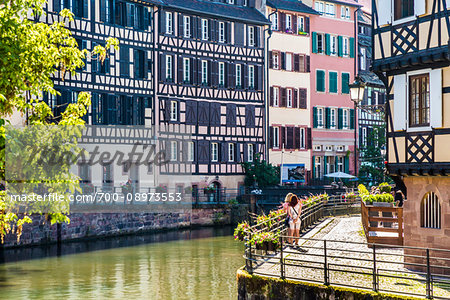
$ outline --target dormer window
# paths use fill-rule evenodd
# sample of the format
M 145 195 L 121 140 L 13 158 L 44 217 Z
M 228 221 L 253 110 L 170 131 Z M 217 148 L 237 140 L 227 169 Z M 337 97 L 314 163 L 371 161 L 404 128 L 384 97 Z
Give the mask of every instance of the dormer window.
M 414 0 L 394 0 L 394 19 L 397 20 L 408 17 L 413 16 L 414 16 Z

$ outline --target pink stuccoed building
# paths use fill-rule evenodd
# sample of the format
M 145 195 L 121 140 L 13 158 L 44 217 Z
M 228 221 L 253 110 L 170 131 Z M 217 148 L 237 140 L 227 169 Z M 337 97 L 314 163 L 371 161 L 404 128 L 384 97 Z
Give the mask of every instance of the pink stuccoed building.
M 311 103 L 312 137 L 312 179 L 317 180 L 323 179 L 326 174 L 338 171 L 355 174 L 355 149 L 354 145 L 355 137 L 355 122 L 356 114 L 350 97 L 349 84 L 353 82 L 355 77 L 357 35 L 355 28 L 355 11 L 361 6 L 352 0 L 340 0 L 338 1 L 313 1 L 309 4 L 317 11 L 321 13 L 319 17 L 311 18 Z

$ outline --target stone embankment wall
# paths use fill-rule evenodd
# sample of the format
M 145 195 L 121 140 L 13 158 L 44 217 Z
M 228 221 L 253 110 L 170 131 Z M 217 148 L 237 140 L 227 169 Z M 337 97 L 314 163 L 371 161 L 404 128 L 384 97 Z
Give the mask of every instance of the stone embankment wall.
M 301 299 L 302 300 L 332 300 L 336 299 L 345 300 L 374 300 L 391 299 L 395 300 L 406 299 L 411 299 L 411 298 L 388 294 L 355 289 L 328 286 L 317 284 L 291 281 L 253 275 L 251 275 L 242 269 L 237 271 L 238 291 L 238 300 L 251 300 L 255 299 L 262 300 L 280 299 L 287 300 Z
M 71 220 L 69 224 L 62 224 L 60 227 L 60 237 L 61 241 L 68 241 L 72 240 L 124 235 L 138 233 L 159 231 L 200 226 L 228 225 L 233 224 L 245 218 L 248 206 L 244 205 L 234 206 L 236 207 L 223 206 L 194 208 L 190 210 L 175 212 L 166 212 L 152 213 L 148 212 L 120 213 L 74 213 L 69 216 Z M 58 230 L 57 225 L 51 225 L 45 221 L 44 216 L 33 216 L 33 223 L 24 225 L 23 232 L 18 243 L 15 235 L 10 234 L 5 237 L 4 248 L 12 247 L 53 243 L 57 241 L 58 237 Z

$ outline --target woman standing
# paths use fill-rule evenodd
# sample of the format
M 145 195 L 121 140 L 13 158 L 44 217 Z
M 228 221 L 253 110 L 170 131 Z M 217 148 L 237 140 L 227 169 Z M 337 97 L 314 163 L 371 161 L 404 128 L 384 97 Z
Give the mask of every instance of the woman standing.
M 283 208 L 287 214 L 289 219 L 290 219 L 289 210 L 289 204 L 291 199 L 294 194 L 292 193 L 288 193 L 285 198 L 285 200 L 283 204 L 282 205 Z M 290 223 L 289 221 L 288 230 L 288 237 L 291 237 L 292 235 L 292 233 L 290 227 Z M 288 238 L 288 242 L 291 243 L 292 243 L 292 238 Z
M 301 220 L 300 218 L 302 209 L 301 204 L 297 196 L 293 195 L 290 199 L 289 205 L 288 212 L 290 219 L 290 231 L 292 235 L 295 238 L 290 242 L 295 246 L 299 247 L 299 238 L 298 240 L 300 230 Z

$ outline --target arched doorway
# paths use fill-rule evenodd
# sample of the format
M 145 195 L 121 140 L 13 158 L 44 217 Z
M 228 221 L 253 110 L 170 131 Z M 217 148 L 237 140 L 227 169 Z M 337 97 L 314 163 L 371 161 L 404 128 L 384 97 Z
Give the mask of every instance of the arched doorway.
M 214 181 L 210 183 L 214 186 L 214 193 L 210 194 L 210 202 L 220 202 L 221 200 L 221 196 L 222 184 L 218 181 Z

